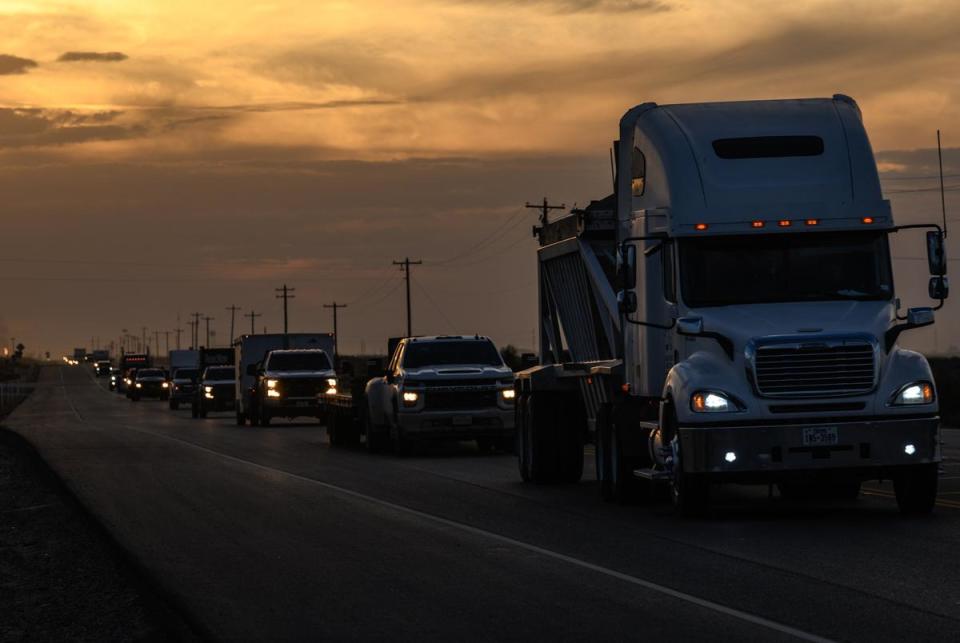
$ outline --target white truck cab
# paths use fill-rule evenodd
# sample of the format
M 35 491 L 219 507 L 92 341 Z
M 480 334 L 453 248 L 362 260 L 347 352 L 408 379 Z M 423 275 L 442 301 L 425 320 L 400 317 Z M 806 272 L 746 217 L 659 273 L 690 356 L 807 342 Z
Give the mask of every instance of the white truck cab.
M 940 448 L 937 394 L 926 358 L 897 344 L 901 332 L 930 324 L 947 294 L 942 229 L 936 225 L 895 226 L 889 202 L 882 197 L 875 160 L 855 101 L 839 94 L 833 98 L 674 105 L 643 104 L 628 111 L 621 121 L 615 197 L 582 213 L 568 235 L 559 221 L 540 232 L 542 365 L 521 375 L 522 432 L 521 471 L 525 478 L 580 478 L 574 464 L 545 465 L 533 433 L 547 412 L 535 398 L 574 389 L 583 427 L 560 424 L 566 463 L 574 463 L 573 444 L 595 440 L 602 489 L 607 497 L 627 492 L 629 481 L 666 481 L 682 510 L 702 511 L 713 482 L 777 482 L 784 488 L 816 481 L 853 495 L 863 479 L 893 479 L 902 511 L 929 512 L 935 499 Z M 903 311 L 894 289 L 888 235 L 925 228 L 931 276 L 929 294 L 938 306 Z
M 390 440 L 398 454 L 407 451 L 415 441 L 429 439 L 476 439 L 483 449 L 512 450 L 514 441 L 514 374 L 504 362 L 494 343 L 488 337 L 455 335 L 404 338 L 397 345 L 384 376 L 370 380 L 366 387 L 368 444 L 374 445 Z

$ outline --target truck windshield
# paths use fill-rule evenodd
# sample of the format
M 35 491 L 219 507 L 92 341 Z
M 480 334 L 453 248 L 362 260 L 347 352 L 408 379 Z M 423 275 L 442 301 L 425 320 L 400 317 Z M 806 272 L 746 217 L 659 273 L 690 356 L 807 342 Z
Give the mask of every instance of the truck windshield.
M 164 371 L 157 369 L 142 369 L 137 372 L 137 378 L 165 377 Z
M 495 346 L 489 341 L 468 340 L 464 341 L 412 342 L 407 344 L 403 356 L 403 368 L 414 369 L 430 366 L 475 365 L 503 366 L 503 362 Z
M 680 268 L 683 299 L 691 308 L 740 304 L 841 300 L 890 300 L 893 290 L 887 235 L 882 231 L 814 233 L 684 239 L 680 241 Z
M 206 369 L 204 376 L 204 379 L 209 380 L 233 380 L 235 377 L 235 372 L 234 367 L 211 367 Z
M 175 371 L 174 377 L 178 379 L 194 379 L 197 377 L 198 373 L 197 369 L 189 368 L 180 368 Z
M 268 370 L 273 371 L 319 371 L 330 370 L 331 366 L 327 355 L 321 351 L 316 352 L 276 353 L 270 355 L 269 359 Z

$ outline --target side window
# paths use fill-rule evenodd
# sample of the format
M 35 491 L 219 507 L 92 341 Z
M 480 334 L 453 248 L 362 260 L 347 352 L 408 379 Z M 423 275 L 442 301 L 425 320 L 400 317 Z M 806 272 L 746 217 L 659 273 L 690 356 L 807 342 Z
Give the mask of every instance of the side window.
M 634 147 L 632 155 L 631 172 L 631 176 L 632 196 L 637 197 L 642 196 L 645 191 L 645 182 L 646 166 L 645 157 L 639 148 Z
M 661 250 L 662 264 L 663 286 L 664 298 L 671 303 L 676 303 L 677 299 L 676 286 L 676 276 L 674 256 L 675 252 L 674 250 L 675 246 L 673 242 L 665 242 Z

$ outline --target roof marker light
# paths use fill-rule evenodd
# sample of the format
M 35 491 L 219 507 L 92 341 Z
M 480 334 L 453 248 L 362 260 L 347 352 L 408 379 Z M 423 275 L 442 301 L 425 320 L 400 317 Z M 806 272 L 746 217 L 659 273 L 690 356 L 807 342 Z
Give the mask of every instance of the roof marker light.
M 862 219 L 862 223 L 865 224 L 872 224 L 874 223 L 874 219 L 875 218 L 867 216 L 869 217 L 863 217 Z
M 765 226 L 765 222 L 761 220 L 755 220 L 751 222 L 751 226 L 754 228 L 762 228 Z
M 792 225 L 792 221 L 784 219 L 785 220 L 779 220 L 778 222 L 778 226 L 783 227 L 789 227 Z
M 708 229 L 708 225 L 705 223 L 698 223 L 693 227 L 698 231 L 704 231 Z
M 815 226 L 819 225 L 819 220 L 814 218 L 813 218 L 805 220 L 805 224 L 808 226 Z

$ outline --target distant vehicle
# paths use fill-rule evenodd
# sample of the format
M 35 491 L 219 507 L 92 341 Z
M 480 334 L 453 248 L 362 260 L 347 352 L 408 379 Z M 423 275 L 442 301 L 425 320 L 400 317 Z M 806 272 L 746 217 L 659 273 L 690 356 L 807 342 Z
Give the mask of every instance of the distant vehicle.
M 79 362 L 83 362 L 86 360 L 87 352 L 86 348 L 75 348 L 73 351 L 73 360 Z
M 352 393 L 326 394 L 323 398 L 332 416 L 328 421 L 332 444 L 356 443 L 361 433 L 365 435 L 368 451 L 380 451 L 390 446 L 399 454 L 407 453 L 418 441 L 438 439 L 476 440 L 482 450 L 513 451 L 515 441 L 514 416 L 514 375 L 491 340 L 482 336 L 435 336 L 402 339 L 397 345 L 384 374 L 368 381 L 363 399 L 355 400 Z
M 169 384 L 166 371 L 158 368 L 143 368 L 137 370 L 135 375 L 132 379 L 132 385 L 129 389 L 128 396 L 132 401 L 138 401 L 144 397 L 165 400 L 169 394 Z
M 209 412 L 217 412 L 233 410 L 235 403 L 236 374 L 234 366 L 210 366 L 203 371 L 192 406 L 192 418 L 206 418 Z
M 152 360 L 149 353 L 122 353 L 119 360 L 118 365 L 120 376 L 117 380 L 116 391 L 119 393 L 126 393 L 129 387 L 133 382 L 133 376 L 138 368 L 148 368 L 152 366 Z
M 122 378 L 122 374 L 119 368 L 115 367 L 109 367 L 109 376 L 110 380 L 109 385 L 109 389 L 112 391 L 116 389 L 118 385 L 118 381 Z
M 103 360 L 95 362 L 94 367 L 95 376 L 99 377 L 108 376 L 111 370 L 111 362 L 108 360 Z
M 599 486 L 604 498 L 616 500 L 647 493 L 654 484 L 667 487 L 680 515 L 702 514 L 709 508 L 711 487 L 715 483 L 777 484 L 785 497 L 816 489 L 836 498 L 855 498 L 863 480 L 890 479 L 903 514 L 928 514 L 935 504 L 941 455 L 937 392 L 926 358 L 897 344 L 900 333 L 931 325 L 947 294 L 943 230 L 936 224 L 895 226 L 889 200 L 885 200 L 859 106 L 847 96 L 829 98 L 671 105 L 641 104 L 621 118 L 614 195 L 538 228 L 540 365 L 517 374 L 520 476 L 527 482 L 574 482 L 582 478 L 584 443 L 594 442 Z M 926 228 L 930 296 L 938 305 L 903 310 L 894 289 L 889 237 L 915 228 Z
M 320 349 L 271 350 L 266 357 L 261 368 L 257 369 L 253 397 L 253 406 L 258 409 L 257 415 L 252 418 L 252 424 L 268 425 L 273 418 L 319 417 L 319 396 L 324 393 L 334 393 L 337 389 L 337 377 L 327 352 Z
M 103 349 L 97 349 L 92 352 L 91 359 L 94 363 L 104 361 L 110 361 L 110 354 L 109 350 Z
M 269 352 L 278 349 L 319 349 L 325 351 L 328 356 L 333 355 L 334 339 L 331 333 L 292 333 L 286 334 L 243 335 L 235 341 L 235 362 L 237 366 L 236 419 L 238 425 L 244 425 L 248 420 L 254 425 L 259 423 L 260 413 L 256 392 L 257 374 Z
M 181 367 L 173 371 L 170 378 L 169 408 L 172 410 L 178 410 L 181 403 L 192 403 L 196 396 L 198 379 L 200 374 L 198 369 L 194 367 Z
M 168 352 L 168 371 L 172 374 L 177 370 L 183 368 L 199 369 L 200 365 L 200 351 L 191 349 L 175 349 Z M 211 365 L 209 362 L 207 365 Z

